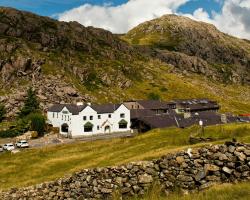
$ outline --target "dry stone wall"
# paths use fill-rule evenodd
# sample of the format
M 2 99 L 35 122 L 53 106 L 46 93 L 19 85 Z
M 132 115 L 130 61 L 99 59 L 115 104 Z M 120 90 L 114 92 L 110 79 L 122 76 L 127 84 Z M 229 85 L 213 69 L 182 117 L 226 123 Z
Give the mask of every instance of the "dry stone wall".
M 137 195 L 144 195 L 149 188 L 154 184 L 159 184 L 163 192 L 168 193 L 177 188 L 184 190 L 202 190 L 219 183 L 234 182 L 242 181 L 250 179 L 250 145 L 231 142 L 227 142 L 223 145 L 217 145 L 204 147 L 190 152 L 183 151 L 173 154 L 169 154 L 158 159 L 150 161 L 136 162 L 116 167 L 110 167 L 90 169 L 86 169 L 76 173 L 69 177 L 67 177 L 51 182 L 49 182 L 25 188 L 17 189 L 14 188 L 6 192 L 0 193 L 0 199 L 48 199 L 69 199 L 112 199 L 113 193 L 119 193 L 122 197 L 126 198 Z

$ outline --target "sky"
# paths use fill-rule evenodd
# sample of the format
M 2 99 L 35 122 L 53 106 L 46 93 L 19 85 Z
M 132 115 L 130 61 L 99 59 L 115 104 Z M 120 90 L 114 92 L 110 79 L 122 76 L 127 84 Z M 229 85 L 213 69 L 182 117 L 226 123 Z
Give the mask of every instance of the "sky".
M 85 26 L 91 26 L 103 28 L 109 30 L 114 33 L 125 33 L 142 22 L 150 20 L 161 16 L 165 14 L 174 14 L 186 16 L 198 21 L 202 21 L 213 24 L 220 30 L 224 32 L 241 38 L 250 39 L 250 0 L 0 0 L 0 6 L 13 7 L 22 10 L 30 11 L 43 16 L 48 16 L 63 21 L 77 21 Z

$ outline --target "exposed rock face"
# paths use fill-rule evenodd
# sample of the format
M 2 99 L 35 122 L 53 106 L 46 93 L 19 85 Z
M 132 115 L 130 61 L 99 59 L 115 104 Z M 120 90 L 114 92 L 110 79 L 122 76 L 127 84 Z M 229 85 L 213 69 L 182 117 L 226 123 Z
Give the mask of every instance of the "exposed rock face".
M 119 191 L 121 196 L 125 197 L 132 196 L 143 196 L 153 183 L 158 183 L 161 190 L 167 194 L 178 187 L 185 191 L 192 190 L 202 190 L 219 183 L 234 182 L 246 180 L 250 180 L 250 145 L 228 142 L 224 145 L 218 145 L 201 148 L 197 150 L 193 150 L 191 157 L 184 151 L 169 155 L 163 156 L 162 158 L 150 161 L 129 163 L 129 164 L 117 167 L 111 167 L 91 169 L 86 169 L 76 173 L 71 176 L 54 181 L 40 184 L 26 188 L 16 189 L 14 188 L 8 191 L 0 193 L 0 198 L 4 200 L 25 199 L 112 199 L 112 193 Z
M 92 90 L 101 88 L 116 87 L 123 89 L 132 86 L 133 80 L 141 77 L 146 72 L 142 69 L 145 59 L 137 50 L 108 31 L 91 27 L 85 27 L 76 22 L 61 22 L 45 17 L 41 17 L 31 13 L 8 8 L 0 7 L 0 90 L 7 95 L 1 96 L 0 101 L 6 103 L 10 115 L 14 114 L 19 108 L 24 98 L 24 94 L 29 86 L 33 86 L 38 92 L 38 96 L 42 104 L 45 108 L 50 104 L 56 102 L 65 102 L 69 103 L 78 100 L 84 100 L 89 99 L 88 95 L 82 93 L 81 89 Z
M 206 23 L 194 21 L 188 18 L 174 15 L 166 15 L 162 17 L 151 21 L 149 21 L 141 24 L 127 33 L 124 37 L 127 40 L 136 45 L 148 46 L 153 49 L 154 53 L 152 55 L 157 58 L 159 58 L 163 61 L 172 64 L 182 70 L 184 69 L 191 72 L 206 74 L 211 77 L 211 73 L 220 78 L 220 80 L 241 83 L 241 82 L 250 83 L 250 46 L 249 42 L 229 36 L 219 31 L 212 25 Z

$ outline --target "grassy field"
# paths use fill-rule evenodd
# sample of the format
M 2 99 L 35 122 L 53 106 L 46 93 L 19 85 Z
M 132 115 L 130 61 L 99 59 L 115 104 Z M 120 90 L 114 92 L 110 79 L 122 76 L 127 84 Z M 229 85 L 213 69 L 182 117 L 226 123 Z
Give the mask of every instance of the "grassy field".
M 117 165 L 133 161 L 144 160 L 158 157 L 170 152 L 177 151 L 181 149 L 186 149 L 191 146 L 195 148 L 204 144 L 190 145 L 188 140 L 190 135 L 195 135 L 199 133 L 199 127 L 192 127 L 187 129 L 180 129 L 174 128 L 158 130 L 154 130 L 150 132 L 133 138 L 119 139 L 89 142 L 80 142 L 73 144 L 61 145 L 54 147 L 49 147 L 41 149 L 33 149 L 22 151 L 21 153 L 17 154 L 4 153 L 0 155 L 0 189 L 7 189 L 11 187 L 18 187 L 30 185 L 56 179 L 63 176 L 84 168 L 88 168 L 100 166 L 104 166 Z M 241 141 L 246 142 L 250 142 L 250 124 L 231 124 L 229 125 L 223 125 L 206 127 L 205 132 L 205 136 L 213 137 L 219 140 L 215 142 L 222 143 L 225 139 L 237 138 Z
M 250 194 L 250 183 L 248 182 L 242 182 L 244 183 L 232 184 L 227 184 L 217 185 L 207 190 L 199 192 L 200 193 L 196 192 L 191 194 L 185 195 L 181 192 L 177 192 L 177 191 L 167 196 L 160 193 L 159 189 L 155 187 L 156 188 L 153 188 L 146 194 L 144 198 L 140 198 L 140 200 L 166 200 L 164 199 L 171 200 L 249 200 Z M 135 198 L 131 200 L 134 200 L 139 198 Z

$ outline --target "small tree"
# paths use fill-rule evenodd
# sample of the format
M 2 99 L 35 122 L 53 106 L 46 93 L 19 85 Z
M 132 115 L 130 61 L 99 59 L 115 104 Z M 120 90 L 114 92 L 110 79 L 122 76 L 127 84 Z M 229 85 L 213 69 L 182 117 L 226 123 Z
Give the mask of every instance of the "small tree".
M 30 114 L 28 118 L 29 118 L 30 122 L 30 130 L 33 131 L 37 131 L 38 135 L 39 136 L 43 136 L 45 131 L 46 123 L 45 119 L 43 115 L 39 113 L 34 113 Z
M 5 117 L 6 113 L 6 110 L 4 105 L 2 104 L 0 104 L 0 122 L 2 122 Z
M 39 103 L 37 99 L 36 94 L 34 90 L 31 89 L 33 88 L 29 88 L 27 92 L 27 96 L 25 100 L 24 105 L 19 114 L 20 117 L 24 117 L 30 114 L 31 113 L 37 112 L 39 109 Z
M 161 98 L 159 94 L 152 92 L 150 93 L 149 93 L 147 97 L 148 97 L 149 100 L 160 100 Z

